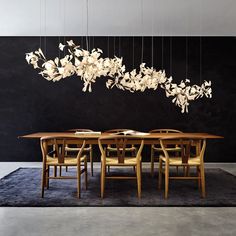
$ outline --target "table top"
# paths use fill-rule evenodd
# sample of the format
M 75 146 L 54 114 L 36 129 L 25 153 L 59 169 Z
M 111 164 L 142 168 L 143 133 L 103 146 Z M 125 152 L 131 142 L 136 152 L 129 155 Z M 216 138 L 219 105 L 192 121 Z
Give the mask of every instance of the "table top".
M 153 139 L 172 138 L 176 138 L 174 137 L 181 138 L 193 138 L 216 139 L 220 139 L 225 137 L 217 135 L 206 133 L 149 133 L 145 135 L 126 135 L 129 136 L 136 137 L 140 138 L 141 137 L 144 139 Z M 34 133 L 20 136 L 17 138 L 35 139 L 39 139 L 46 136 L 48 137 L 61 136 L 71 138 L 76 138 L 93 139 L 97 139 L 104 135 L 108 135 L 104 133 L 100 134 L 77 134 L 69 132 L 36 132 L 38 133 Z

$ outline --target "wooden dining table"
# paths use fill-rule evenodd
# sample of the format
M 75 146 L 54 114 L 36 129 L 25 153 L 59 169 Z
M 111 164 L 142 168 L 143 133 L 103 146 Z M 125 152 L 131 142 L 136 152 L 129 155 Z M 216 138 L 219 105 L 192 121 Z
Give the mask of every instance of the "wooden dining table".
M 178 140 L 179 139 L 190 138 L 194 140 L 195 139 L 220 139 L 224 138 L 222 136 L 206 133 L 144 133 L 142 134 L 140 133 L 136 135 L 132 135 L 133 139 L 129 140 L 130 145 L 131 144 L 135 144 L 136 143 L 135 138 L 138 139 L 142 138 L 144 140 L 144 144 L 150 145 L 153 144 L 158 144 L 160 139 L 164 139 L 169 138 L 174 139 L 176 136 L 176 140 L 169 140 L 169 144 L 178 144 L 182 141 Z M 74 137 L 74 143 L 77 144 L 81 144 L 85 139 L 87 144 L 98 144 L 98 139 L 103 136 L 109 134 L 105 133 L 97 134 L 89 133 L 77 134 L 70 132 L 36 132 L 38 133 L 33 133 L 20 136 L 19 137 L 19 138 L 30 139 L 39 139 L 43 137 L 64 137 L 73 139 Z M 196 146 L 198 145 L 196 142 Z M 197 150 L 198 152 L 198 147 Z
M 175 137 L 179 139 L 181 138 L 204 139 L 221 139 L 224 137 L 222 136 L 206 133 L 145 133 L 141 134 L 141 133 L 136 135 L 136 134 L 132 135 L 133 138 L 140 138 L 144 139 L 144 143 L 147 144 L 156 144 L 159 139 L 168 138 L 172 138 L 174 139 Z M 20 136 L 17 138 L 32 139 L 39 139 L 43 137 L 59 137 L 74 138 L 78 138 L 77 142 L 83 142 L 78 139 L 85 139 L 87 144 L 98 144 L 98 140 L 101 136 L 108 135 L 107 133 L 96 134 L 90 133 L 77 134 L 70 132 L 36 132 L 38 133 L 33 133 Z

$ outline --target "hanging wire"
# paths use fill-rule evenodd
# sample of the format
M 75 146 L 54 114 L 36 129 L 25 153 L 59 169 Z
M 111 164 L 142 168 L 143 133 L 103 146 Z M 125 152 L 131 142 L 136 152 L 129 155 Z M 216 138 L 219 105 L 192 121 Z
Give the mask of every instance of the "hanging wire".
M 189 21 L 188 16 L 186 16 L 186 31 L 185 46 L 185 50 L 186 56 L 185 54 L 186 60 L 186 80 L 188 77 L 188 62 L 189 58 L 188 53 L 188 42 L 189 44 L 188 39 L 188 19 Z
M 168 21 L 169 25 L 170 29 L 169 27 L 170 31 L 169 43 L 170 53 L 169 51 L 170 55 L 169 57 L 170 61 L 169 64 L 170 62 L 170 76 L 172 76 L 172 56 L 173 52 L 172 47 L 172 29 L 170 19 L 168 16 Z
M 132 67 L 133 65 L 132 69 L 134 69 L 134 49 L 135 51 L 134 42 L 134 35 L 133 38 L 133 42 L 132 55 Z
M 143 63 L 143 57 L 144 51 L 143 53 L 144 49 L 144 38 L 142 35 L 141 49 L 141 63 Z M 143 33 L 143 27 L 144 29 L 143 24 L 143 0 L 141 0 L 141 28 Z
M 84 45 L 83 42 L 84 27 L 84 11 L 83 7 L 84 9 L 83 1 L 81 1 L 81 10 L 82 8 L 81 15 L 81 19 L 82 17 L 81 22 L 82 22 L 81 27 L 82 31 L 81 29 L 81 46 L 82 50 Z
M 63 0 L 63 7 L 64 11 L 63 22 L 63 27 L 64 41 L 64 46 L 66 43 L 66 32 L 65 34 L 66 26 L 66 6 L 65 1 L 67 0 Z M 65 49 L 64 51 L 64 58 L 65 56 Z
M 162 41 L 161 39 L 162 47 L 162 54 L 161 52 L 162 58 L 162 71 L 164 68 L 164 38 L 162 35 Z
M 170 36 L 170 75 L 172 75 L 172 36 Z
M 199 81 L 201 85 L 202 81 L 202 36 L 201 38 L 202 32 L 202 0 L 199 0 L 200 4 L 200 8 L 199 6 L 200 12 L 199 16 L 200 20 L 200 30 L 199 45 L 199 51 L 200 49 L 199 56 L 199 74 L 200 72 Z
M 188 77 L 188 36 L 186 36 L 185 44 L 186 48 L 185 53 L 186 51 L 186 80 Z
M 200 47 L 199 48 L 200 52 L 199 55 L 200 53 L 199 61 L 200 67 L 199 65 L 200 69 L 199 67 L 200 73 L 200 85 L 202 82 L 202 38 L 200 35 Z
M 88 36 L 89 30 L 88 32 L 89 25 L 88 27 L 89 23 L 89 4 L 88 0 L 86 0 L 86 47 L 88 51 L 89 49 Z
M 114 35 L 114 46 L 113 44 L 114 52 L 114 57 L 116 53 L 116 44 L 115 46 L 116 42 L 116 37 Z
M 91 37 L 89 35 L 88 40 L 88 46 L 89 44 L 88 48 L 90 52 L 91 46 Z
M 107 54 L 109 59 L 109 35 L 107 38 L 107 43 L 108 41 L 107 45 L 108 43 L 107 50 Z
M 141 45 L 142 43 L 141 50 L 141 64 L 143 61 L 143 57 L 144 51 L 143 53 L 144 49 L 144 37 L 142 35 L 142 41 Z
M 154 59 L 153 50 L 154 44 L 153 39 L 153 35 L 152 38 L 152 50 L 151 54 L 152 52 L 151 59 L 151 64 L 152 68 L 153 66 L 154 62 L 153 64 Z
M 121 40 L 120 35 L 118 39 L 119 41 L 118 40 L 119 45 L 119 57 L 121 57 Z
M 40 35 L 39 40 L 40 48 L 42 48 L 42 0 L 40 0 Z
M 61 19 L 61 0 L 59 2 L 59 19 Z M 58 39 L 58 46 L 60 43 L 60 39 L 61 31 L 61 27 L 60 27 Z M 58 58 L 60 58 L 60 51 L 61 51 L 59 47 L 58 48 Z
M 47 55 L 46 40 L 46 0 L 45 0 L 44 7 L 44 12 L 45 10 L 44 19 L 45 17 L 44 21 L 45 19 L 44 26 L 45 35 L 44 40 L 44 53 L 46 57 Z
M 151 48 L 151 65 L 153 68 L 153 59 L 154 61 L 153 49 L 154 45 L 152 44 L 154 44 L 153 39 L 153 26 L 154 22 L 153 15 L 154 15 L 152 12 L 152 33 Z M 154 8 L 154 0 L 152 0 L 152 11 Z

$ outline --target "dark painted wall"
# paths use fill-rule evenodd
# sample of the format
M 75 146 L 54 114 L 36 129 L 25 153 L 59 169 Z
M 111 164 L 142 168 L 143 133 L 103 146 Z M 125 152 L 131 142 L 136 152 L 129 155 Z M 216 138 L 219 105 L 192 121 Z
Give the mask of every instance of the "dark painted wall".
M 108 90 L 105 86 L 105 78 L 101 78 L 94 84 L 92 93 L 83 93 L 81 80 L 75 77 L 66 79 L 57 83 L 48 82 L 26 63 L 24 54 L 37 49 L 40 45 L 40 37 L 0 37 L 0 127 L 0 155 L 1 161 L 40 161 L 40 153 L 38 141 L 17 139 L 17 136 L 40 131 L 60 131 L 72 128 L 90 128 L 96 130 L 104 130 L 112 128 L 130 128 L 145 131 L 156 128 L 174 128 L 189 132 L 207 132 L 225 136 L 224 140 L 209 141 L 206 156 L 206 161 L 225 162 L 234 162 L 236 157 L 235 139 L 236 125 L 236 84 L 235 80 L 236 70 L 236 37 L 202 37 L 202 77 L 200 80 L 200 39 L 196 37 L 187 39 L 188 51 L 188 76 L 192 82 L 199 84 L 201 80 L 211 80 L 213 84 L 213 96 L 211 100 L 203 98 L 190 104 L 189 114 L 181 114 L 180 110 L 166 97 L 162 89 L 134 94 L 116 89 Z M 164 68 L 168 75 L 172 73 L 174 81 L 178 82 L 186 77 L 186 37 L 162 38 L 154 38 L 154 53 L 153 62 L 155 68 Z M 114 49 L 116 55 L 124 57 L 124 63 L 129 71 L 133 65 L 137 68 L 141 61 L 141 38 L 134 38 L 134 62 L 133 58 L 133 37 L 127 37 L 110 37 L 90 37 L 90 47 L 100 47 L 104 52 L 104 56 L 108 56 L 108 46 L 110 56 L 114 55 Z M 41 37 L 41 46 L 46 50 L 47 58 L 55 58 L 59 54 L 57 46 L 59 41 L 59 37 L 51 37 L 46 39 Z M 151 66 L 151 38 L 144 38 L 144 61 Z M 74 38 L 72 38 L 85 47 L 85 39 L 82 44 L 80 37 Z M 146 149 L 146 160 L 149 151 Z

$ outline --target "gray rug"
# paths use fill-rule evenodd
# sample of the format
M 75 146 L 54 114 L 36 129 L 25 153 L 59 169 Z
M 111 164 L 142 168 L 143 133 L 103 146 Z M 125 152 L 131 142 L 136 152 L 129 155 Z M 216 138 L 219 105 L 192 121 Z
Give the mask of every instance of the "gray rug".
M 137 195 L 136 180 L 109 180 L 106 182 L 105 197 L 102 201 L 100 197 L 100 174 L 98 169 L 95 169 L 95 177 L 89 177 L 89 186 L 88 190 L 82 189 L 81 199 L 77 199 L 76 194 L 76 180 L 51 180 L 49 189 L 45 191 L 45 196 L 43 200 L 40 196 L 40 191 L 41 169 L 37 168 L 20 168 L 0 180 L 0 206 L 35 207 L 47 206 L 48 207 L 61 207 L 84 206 L 182 206 L 236 206 L 236 177 L 220 169 L 206 169 L 206 187 L 207 195 L 206 199 L 202 199 L 198 190 L 196 181 L 191 181 L 171 180 L 169 190 L 169 199 L 165 200 L 163 196 L 163 191 L 157 190 L 157 177 L 151 178 L 148 170 L 142 174 L 142 199 L 138 200 Z M 70 169 L 68 174 L 74 174 L 76 170 Z M 124 171 L 132 173 L 132 168 Z

